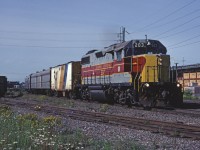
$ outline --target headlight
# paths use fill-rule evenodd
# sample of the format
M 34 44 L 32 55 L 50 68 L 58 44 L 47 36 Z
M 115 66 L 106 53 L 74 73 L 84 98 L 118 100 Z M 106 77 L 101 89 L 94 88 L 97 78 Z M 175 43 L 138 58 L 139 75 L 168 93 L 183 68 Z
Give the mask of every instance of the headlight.
M 145 86 L 148 87 L 150 86 L 149 83 L 145 83 Z
M 178 82 L 177 87 L 180 87 L 180 84 Z

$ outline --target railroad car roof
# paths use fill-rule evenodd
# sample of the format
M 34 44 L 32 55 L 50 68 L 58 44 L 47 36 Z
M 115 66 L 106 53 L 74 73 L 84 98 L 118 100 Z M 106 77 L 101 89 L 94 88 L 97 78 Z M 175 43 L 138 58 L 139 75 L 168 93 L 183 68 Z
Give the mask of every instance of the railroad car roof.
M 46 69 L 48 70 L 39 71 L 35 73 L 32 73 L 31 76 L 32 77 L 40 75 L 42 75 L 50 73 L 50 69 Z
M 69 61 L 69 62 L 61 64 L 51 67 L 49 68 L 54 68 L 64 65 L 71 63 L 77 62 L 81 62 L 79 61 Z
M 136 39 L 134 40 L 127 41 L 120 43 L 116 43 L 109 46 L 102 50 L 102 51 L 104 54 L 107 53 L 114 51 L 118 51 L 124 48 L 132 48 L 134 43 L 142 43 L 151 42 L 149 43 L 153 42 L 156 42 L 158 45 L 158 43 L 164 47 L 165 48 L 164 44 L 163 46 L 158 40 L 147 39 L 149 40 L 143 39 Z M 99 52 L 99 50 L 91 50 L 87 52 L 86 55 L 93 53 Z
M 199 69 L 200 67 L 200 63 L 196 63 L 198 64 L 187 65 L 183 66 L 177 66 L 177 70 L 181 70 L 194 69 Z M 176 66 L 174 66 L 171 68 L 175 70 L 176 68 Z
M 115 52 L 120 50 L 122 49 L 131 48 L 135 48 L 134 42 L 135 43 L 143 43 L 143 47 L 140 48 L 146 47 L 145 42 L 148 46 L 149 47 L 158 49 L 162 52 L 159 53 L 164 53 L 165 55 L 167 51 L 166 48 L 160 41 L 156 40 L 148 39 L 149 40 L 145 39 L 134 39 L 136 40 L 125 41 L 125 42 L 113 44 L 107 47 L 102 50 L 91 50 L 86 53 L 82 58 L 88 57 L 88 55 L 95 54 L 99 52 L 102 52 L 103 56 L 104 55 L 107 53 Z

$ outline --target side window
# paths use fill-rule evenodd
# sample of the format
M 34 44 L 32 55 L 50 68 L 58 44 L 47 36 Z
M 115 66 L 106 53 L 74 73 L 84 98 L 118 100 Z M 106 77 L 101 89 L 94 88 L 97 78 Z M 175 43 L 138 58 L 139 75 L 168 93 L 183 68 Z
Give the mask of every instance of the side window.
M 112 60 L 114 60 L 114 53 L 112 53 Z
M 88 56 L 89 57 L 85 57 L 81 59 L 81 63 L 82 65 L 87 64 L 91 63 L 90 62 L 90 57 Z
M 95 54 L 97 58 L 103 57 L 103 53 L 102 52 L 99 52 L 95 53 Z
M 122 51 L 121 50 L 116 52 L 117 60 L 117 61 L 121 61 L 122 59 Z

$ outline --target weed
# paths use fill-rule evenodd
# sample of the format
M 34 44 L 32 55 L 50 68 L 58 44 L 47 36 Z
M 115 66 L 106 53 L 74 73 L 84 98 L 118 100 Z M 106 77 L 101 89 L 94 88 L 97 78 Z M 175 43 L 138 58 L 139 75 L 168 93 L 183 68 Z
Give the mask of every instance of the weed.
M 43 118 L 44 123 L 47 124 L 51 126 L 60 125 L 61 123 L 61 118 L 60 118 L 53 116 L 50 116 Z
M 68 103 L 69 108 L 74 108 L 75 106 L 75 104 L 73 100 L 69 100 Z
M 12 115 L 12 112 L 9 106 L 0 106 L 0 115 L 6 117 L 10 117 L 8 116 Z
M 0 132 L 0 149 L 55 149 L 82 149 L 88 144 L 85 144 L 85 143 L 87 139 L 80 131 L 77 131 L 72 134 L 68 135 L 57 131 L 53 128 L 51 127 L 55 125 L 61 124 L 61 119 L 57 117 L 52 116 L 46 117 L 42 120 L 44 121 L 39 121 L 37 115 L 35 114 L 15 115 L 12 113 L 9 117 L 5 117 L 3 113 L 0 116 L 0 127 L 1 125 Z M 9 108 L 4 108 L 2 109 L 6 111 L 8 109 L 10 112 Z M 33 126 L 34 122 L 37 122 L 37 126 Z
M 40 97 L 39 95 L 39 100 L 43 101 L 47 99 L 47 96 L 45 95 L 41 95 Z
M 180 136 L 180 132 L 176 130 L 175 130 L 173 134 L 173 136 L 177 137 Z
M 197 100 L 200 98 L 197 96 L 194 95 L 196 94 L 193 94 L 191 90 L 187 89 L 189 90 L 185 90 L 183 95 L 183 99 Z
M 10 107 L 6 106 L 0 106 L 0 149 L 34 149 L 32 150 L 42 149 L 88 149 L 86 148 L 93 149 L 101 149 L 105 150 L 120 149 L 138 149 L 138 146 L 132 141 L 129 142 L 119 141 L 118 144 L 106 141 L 92 139 L 88 137 L 79 129 L 73 130 L 69 127 L 64 124 L 61 118 L 53 116 L 44 117 L 43 119 L 39 119 L 37 115 L 33 113 L 30 113 L 17 115 L 12 112 Z M 101 111 L 108 111 L 108 105 L 104 103 L 101 107 Z
M 100 105 L 100 107 L 99 111 L 101 112 L 105 112 L 108 111 L 109 107 L 109 105 L 107 104 L 104 104 Z

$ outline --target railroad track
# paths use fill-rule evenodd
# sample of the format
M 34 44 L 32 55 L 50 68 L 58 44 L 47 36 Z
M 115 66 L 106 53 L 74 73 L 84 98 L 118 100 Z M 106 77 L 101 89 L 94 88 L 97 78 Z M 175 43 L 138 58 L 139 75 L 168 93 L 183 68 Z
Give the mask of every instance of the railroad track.
M 200 110 L 196 110 L 192 109 L 189 110 L 185 109 L 175 108 L 171 107 L 167 108 L 154 108 L 147 110 L 142 107 L 135 106 L 131 106 L 132 109 L 135 110 L 149 111 L 162 113 L 165 114 L 171 114 L 175 115 L 179 114 L 180 116 L 180 114 L 184 116 L 187 116 L 199 118 L 200 116 Z M 128 105 L 114 104 L 115 106 L 122 107 L 125 109 L 129 106 Z M 95 103 L 99 104 L 98 102 L 93 102 L 91 103 Z M 84 102 L 83 100 L 79 100 L 79 101 Z M 87 102 L 85 101 L 85 103 L 89 103 Z
M 188 109 L 181 108 L 183 109 L 177 108 L 172 108 L 174 107 L 167 108 L 163 108 L 159 107 L 161 108 L 156 107 L 158 108 L 153 108 L 149 110 L 145 110 L 143 107 L 131 106 L 133 110 L 137 110 L 148 111 L 157 112 L 165 114 L 171 114 L 175 115 L 179 114 L 180 116 L 180 114 L 184 116 L 188 116 L 198 118 L 200 117 L 200 109 L 199 111 L 192 109 L 188 110 Z M 120 107 L 127 108 L 128 106 L 129 105 L 113 104 L 114 105 Z M 84 102 L 85 103 L 89 103 L 88 101 L 84 100 L 77 99 L 76 101 Z M 90 103 L 92 103 L 101 104 L 98 101 L 90 101 Z
M 188 110 L 188 109 L 181 108 L 183 109 L 179 108 L 176 108 L 172 107 L 164 108 L 160 107 L 154 108 L 147 110 L 142 107 L 135 106 L 131 106 L 132 109 L 135 110 L 139 110 L 148 111 L 157 112 L 165 114 L 172 114 L 177 115 L 177 114 L 181 115 L 180 114 L 184 116 L 196 117 L 196 118 L 200 117 L 200 109 L 199 111 L 192 109 Z M 114 105 L 120 107 L 127 108 L 128 106 L 129 105 L 113 104 Z M 88 103 L 88 101 L 81 100 L 77 100 L 83 102 Z M 100 103 L 96 101 L 92 101 L 92 103 L 96 103 L 98 104 Z
M 186 125 L 179 123 L 164 122 L 162 121 L 150 120 L 138 118 L 122 116 L 106 114 L 102 113 L 93 112 L 81 111 L 83 110 L 70 109 L 48 105 L 40 105 L 41 108 L 40 111 L 48 113 L 54 115 L 59 115 L 64 117 L 68 117 L 74 119 L 86 121 L 90 122 L 94 122 L 108 124 L 116 126 L 122 126 L 133 129 L 143 130 L 150 131 L 154 133 L 159 133 L 171 136 L 187 138 L 191 138 L 195 140 L 200 140 L 200 126 Z M 35 110 L 36 106 L 39 104 L 27 102 L 22 102 L 15 100 L 4 100 L 0 102 L 2 103 L 0 104 L 5 104 L 11 106 L 16 106 L 25 108 L 29 108 L 33 110 Z
M 171 110 L 161 109 L 154 108 L 150 111 L 157 112 L 167 114 L 171 114 L 175 115 L 179 114 L 179 115 L 192 117 L 199 118 L 200 116 L 200 112 L 198 112 L 194 110 L 190 110 L 190 111 L 182 109 L 175 109 Z

